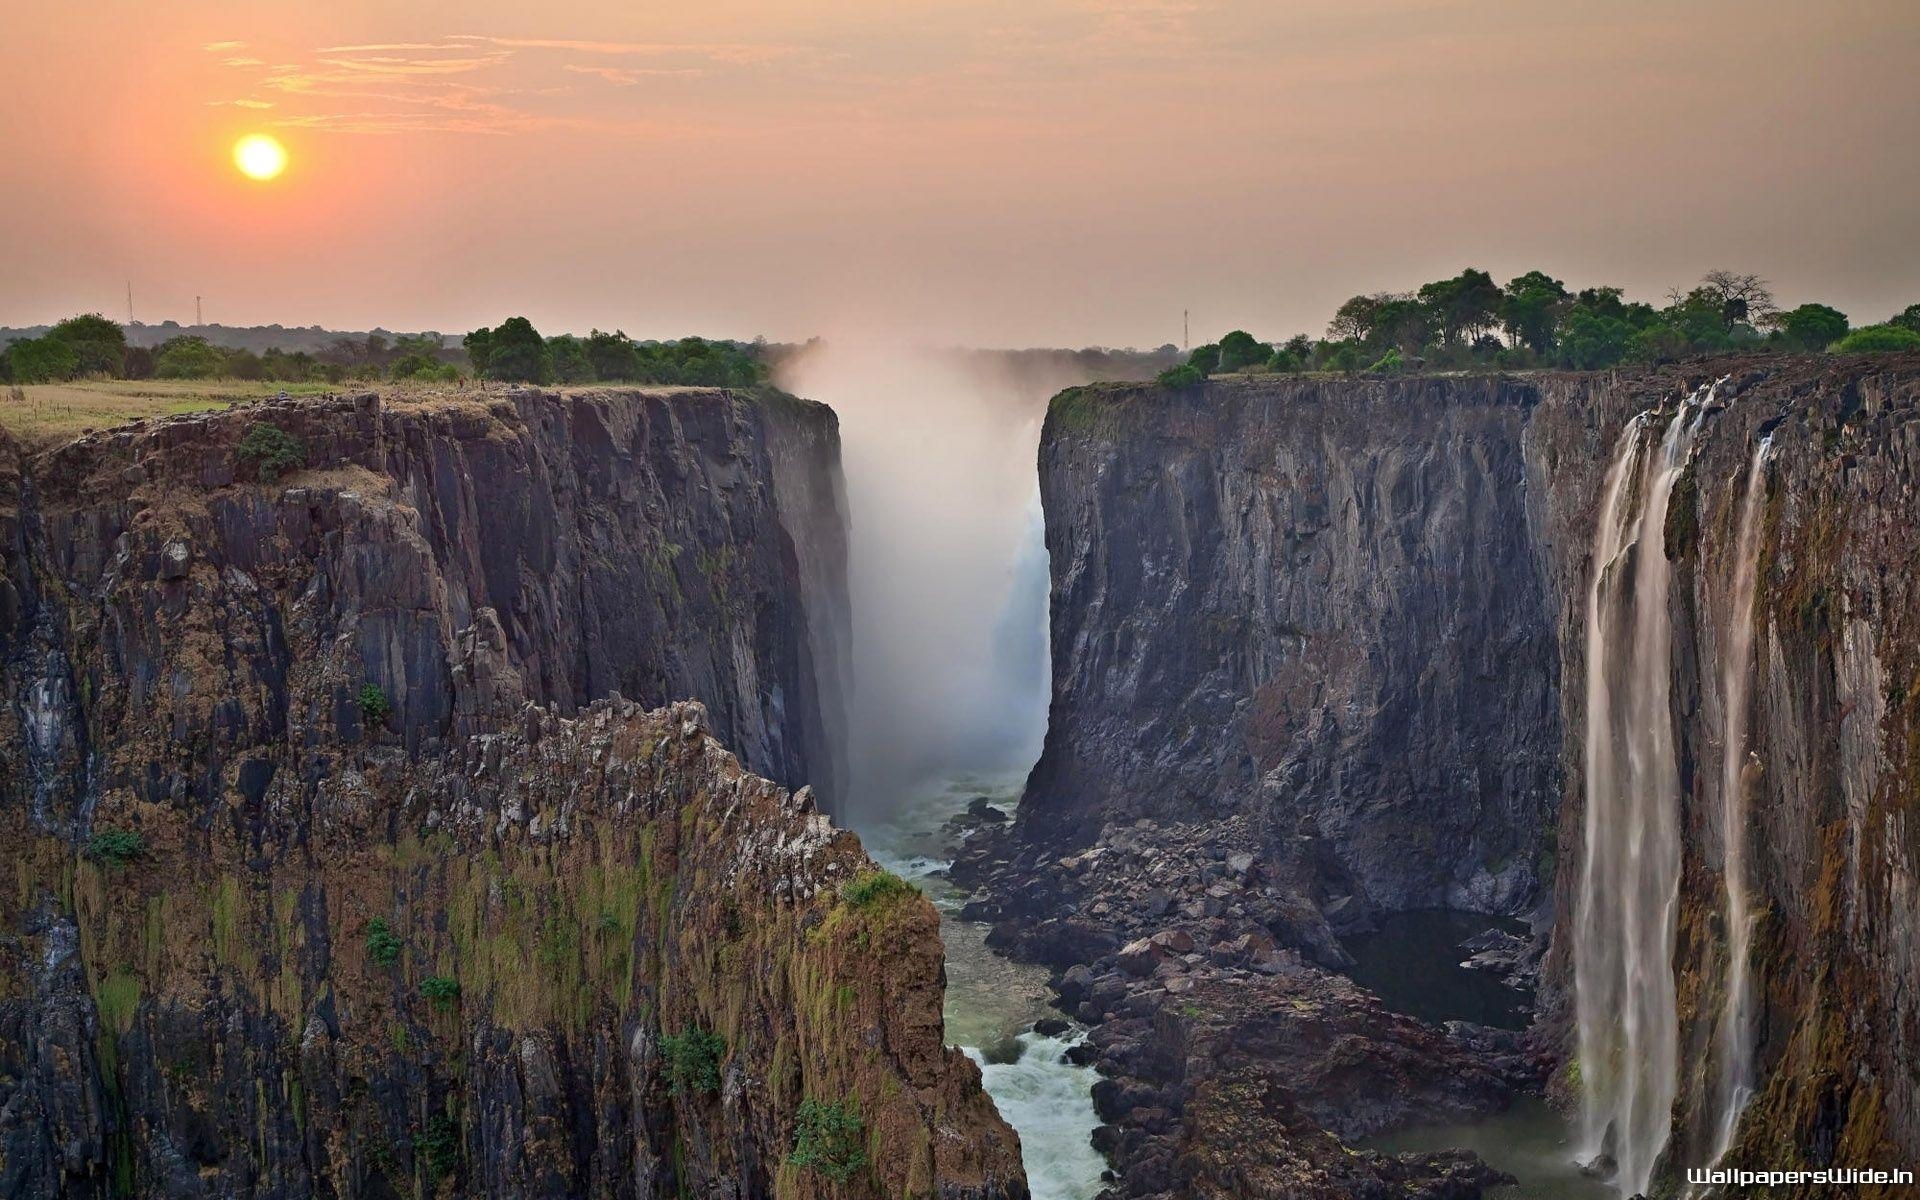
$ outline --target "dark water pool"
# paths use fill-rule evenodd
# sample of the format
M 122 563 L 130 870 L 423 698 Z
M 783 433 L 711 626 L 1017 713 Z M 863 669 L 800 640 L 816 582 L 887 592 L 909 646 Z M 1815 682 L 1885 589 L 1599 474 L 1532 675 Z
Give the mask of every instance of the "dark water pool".
M 1377 994 L 1392 1009 L 1434 1023 L 1460 1019 L 1502 1029 L 1524 1029 L 1530 1018 L 1525 995 L 1504 985 L 1492 972 L 1466 969 L 1460 965 L 1469 955 L 1460 944 L 1492 928 L 1524 936 L 1526 925 L 1513 919 L 1441 910 L 1394 913 L 1381 918 L 1377 931 L 1351 937 L 1343 943 L 1355 961 L 1350 976 Z
M 1344 945 L 1356 961 L 1350 975 L 1378 995 L 1390 1008 L 1435 1023 L 1457 1019 L 1505 1029 L 1524 1029 L 1530 1018 L 1526 995 L 1505 986 L 1496 975 L 1460 966 L 1469 955 L 1461 944 L 1492 928 L 1519 935 L 1527 933 L 1524 924 L 1508 919 L 1437 910 L 1394 914 L 1382 920 L 1378 931 L 1348 939 Z M 1612 1187 L 1580 1175 L 1566 1120 L 1537 1097 L 1521 1097 L 1505 1112 L 1471 1124 L 1420 1127 L 1369 1139 L 1360 1145 L 1387 1153 L 1463 1148 L 1475 1150 L 1488 1163 L 1515 1176 L 1518 1185 L 1488 1192 L 1488 1200 L 1618 1200 Z

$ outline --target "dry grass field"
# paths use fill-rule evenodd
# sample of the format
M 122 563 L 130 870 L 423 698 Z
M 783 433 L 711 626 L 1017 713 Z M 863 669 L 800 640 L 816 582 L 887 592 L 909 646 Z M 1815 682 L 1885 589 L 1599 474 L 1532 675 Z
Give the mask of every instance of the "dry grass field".
M 87 380 L 56 384 L 9 386 L 0 391 L 0 426 L 29 446 L 40 446 L 93 429 L 102 429 L 140 418 L 221 409 L 239 401 L 274 396 L 284 391 L 291 395 L 315 394 L 339 387 L 331 384 L 296 384 L 223 380 Z

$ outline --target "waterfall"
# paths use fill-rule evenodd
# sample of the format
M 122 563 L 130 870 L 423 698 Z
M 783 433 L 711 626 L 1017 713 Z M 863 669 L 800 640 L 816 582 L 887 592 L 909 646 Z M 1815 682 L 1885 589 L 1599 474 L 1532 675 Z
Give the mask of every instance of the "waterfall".
M 1747 890 L 1745 775 L 1754 634 L 1753 610 L 1756 588 L 1769 438 L 1761 438 L 1753 452 L 1739 512 L 1721 662 L 1721 681 L 1724 713 L 1721 782 L 1723 823 L 1725 907 L 1728 936 L 1728 972 L 1720 1030 L 1721 1067 L 1717 1095 L 1720 1115 L 1713 1155 L 1717 1163 L 1731 1146 L 1741 1111 L 1753 1091 L 1752 1064 L 1750 953 L 1753 915 Z
M 1712 391 L 1709 387 L 1684 400 L 1656 446 L 1647 447 L 1648 415 L 1629 423 L 1607 477 L 1595 538 L 1586 627 L 1585 848 L 1574 930 L 1575 992 L 1585 1157 L 1613 1168 L 1614 1183 L 1623 1196 L 1646 1192 L 1670 1133 L 1672 1107 L 1678 1091 L 1678 1015 L 1673 960 L 1680 865 L 1680 782 L 1670 697 L 1672 636 L 1664 533 L 1671 492 L 1687 461 Z

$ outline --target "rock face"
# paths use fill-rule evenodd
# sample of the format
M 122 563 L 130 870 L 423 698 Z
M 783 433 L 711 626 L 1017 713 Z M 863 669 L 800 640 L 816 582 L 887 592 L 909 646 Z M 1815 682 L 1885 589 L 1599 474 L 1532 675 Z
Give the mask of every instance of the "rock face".
M 801 568 L 795 543 L 831 553 L 832 531 L 799 528 L 835 513 L 831 460 L 832 414 L 791 399 L 690 391 L 554 395 L 522 390 L 401 407 L 370 397 L 266 405 L 101 434 L 30 458 L 0 443 L 0 644 L 9 703 L 0 714 L 0 835 L 9 887 L 0 911 L 0 1191 L 8 1195 L 601 1195 L 1025 1197 L 1016 1138 L 993 1111 L 971 1063 L 944 1046 L 938 917 L 924 899 L 891 887 L 812 801 L 755 774 L 832 777 L 830 703 L 816 691 L 811 657 L 837 626 L 811 631 L 807 606 L 845 586 L 832 562 Z M 262 425 L 299 439 L 307 466 L 269 480 L 241 446 Z M 614 694 L 703 699 L 649 711 Z
M 1099 979 L 1112 955 L 1116 981 L 1167 961 L 1133 940 L 1168 921 L 1206 924 L 1248 920 L 1313 963 L 1340 965 L 1333 938 L 1385 909 L 1437 906 L 1536 915 L 1551 930 L 1537 1044 L 1569 1053 L 1572 885 L 1583 859 L 1584 618 L 1601 482 L 1626 421 L 1725 375 L 1664 532 L 1674 561 L 1672 672 L 1684 854 L 1675 957 L 1684 1080 L 1664 1176 L 1708 1159 L 1726 956 L 1719 666 L 1735 515 L 1758 433 L 1775 437 L 1759 583 L 1748 802 L 1750 886 L 1756 897 L 1757 1095 L 1739 1126 L 1735 1160 L 1747 1168 L 1908 1161 L 1920 1154 L 1920 1019 L 1912 987 L 1920 938 L 1913 804 L 1920 795 L 1920 598 L 1912 581 L 1920 552 L 1920 359 L 1728 359 L 1616 374 L 1336 382 L 1294 379 L 1215 380 L 1190 391 L 1113 384 L 1063 392 L 1050 409 L 1040 457 L 1053 575 L 1053 697 L 1049 733 L 1010 837 L 981 836 L 960 874 L 986 886 L 978 914 L 1001 921 L 1004 945 Z M 1181 868 L 1192 829 L 1224 830 L 1222 853 L 1250 855 L 1259 889 Z M 1095 865 L 1131 832 L 1164 846 L 1107 879 Z
M 1520 912 L 1539 895 L 1562 750 L 1552 596 L 1530 516 L 1523 434 L 1533 392 L 1502 379 L 1347 385 L 1280 379 L 1178 391 L 1116 386 L 1067 392 L 1054 401 L 1042 440 L 1041 471 L 1053 573 L 1054 696 L 1048 738 L 1019 816 L 1032 835 L 1085 842 L 1103 824 L 1143 815 L 1207 819 L 1245 813 L 1261 825 L 1270 851 L 1315 866 L 1323 905 L 1351 896 L 1344 912 L 1444 905 Z

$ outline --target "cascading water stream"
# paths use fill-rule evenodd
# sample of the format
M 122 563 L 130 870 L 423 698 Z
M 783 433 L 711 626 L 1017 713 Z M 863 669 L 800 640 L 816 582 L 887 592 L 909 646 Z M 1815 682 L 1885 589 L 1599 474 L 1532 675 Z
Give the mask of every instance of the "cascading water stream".
M 1752 1007 L 1750 961 L 1753 915 L 1747 890 L 1746 809 L 1744 785 L 1748 759 L 1748 728 L 1754 636 L 1753 607 L 1756 593 L 1769 438 L 1763 437 L 1754 448 L 1738 518 L 1721 665 L 1724 718 L 1721 781 L 1725 900 L 1728 937 L 1728 973 L 1720 1031 L 1721 1066 L 1716 1098 L 1720 1112 L 1713 1155 L 1717 1163 L 1731 1147 L 1741 1111 L 1752 1093 Z
M 1585 851 L 1575 924 L 1574 968 L 1585 1157 L 1613 1164 L 1613 1182 L 1623 1196 L 1646 1192 L 1670 1134 L 1671 1112 L 1678 1089 L 1678 1015 L 1673 960 L 1680 867 L 1679 770 L 1670 697 L 1673 645 L 1664 536 L 1671 493 L 1690 456 L 1712 389 L 1707 387 L 1683 402 L 1655 447 L 1645 444 L 1650 421 L 1645 413 L 1628 426 L 1607 477 L 1595 540 L 1586 629 L 1587 670 Z

